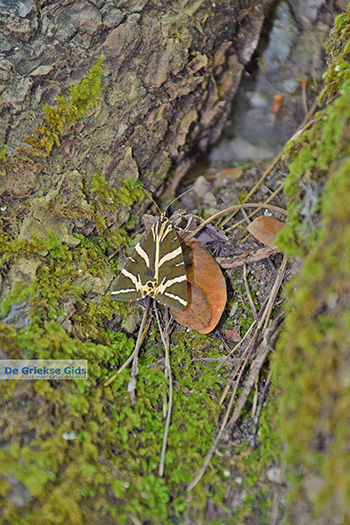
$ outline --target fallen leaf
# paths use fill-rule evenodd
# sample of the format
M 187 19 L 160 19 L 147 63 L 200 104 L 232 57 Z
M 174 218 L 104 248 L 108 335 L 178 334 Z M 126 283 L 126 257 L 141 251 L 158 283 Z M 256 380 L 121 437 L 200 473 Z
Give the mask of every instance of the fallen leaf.
M 277 115 L 281 112 L 283 105 L 283 99 L 284 99 L 283 95 L 279 93 L 274 95 L 272 105 L 272 113 L 276 115 Z
M 230 330 L 228 329 L 225 330 L 225 334 L 227 338 L 234 342 L 239 342 L 241 341 L 240 330 L 240 326 L 236 326 L 235 328 Z
M 241 166 L 227 168 L 223 170 L 220 174 L 220 179 L 229 179 L 235 181 L 237 181 L 242 175 L 247 166 L 239 165 Z
M 183 311 L 174 307 L 170 308 L 171 313 L 179 323 L 190 328 L 202 333 L 202 330 L 207 327 L 211 319 L 211 311 L 208 300 L 202 290 L 194 284 L 188 281 L 188 306 Z
M 188 280 L 196 285 L 204 294 L 208 301 L 211 314 L 210 320 L 206 326 L 196 331 L 202 333 L 208 333 L 212 331 L 219 321 L 225 307 L 227 298 L 226 283 L 220 267 L 215 260 L 198 241 L 194 240 L 189 243 L 192 253 L 192 263 L 186 272 Z
M 273 247 L 276 240 L 277 234 L 284 228 L 285 224 L 277 219 L 268 215 L 264 216 L 264 215 L 255 219 L 247 228 L 250 233 L 258 240 L 264 244 Z

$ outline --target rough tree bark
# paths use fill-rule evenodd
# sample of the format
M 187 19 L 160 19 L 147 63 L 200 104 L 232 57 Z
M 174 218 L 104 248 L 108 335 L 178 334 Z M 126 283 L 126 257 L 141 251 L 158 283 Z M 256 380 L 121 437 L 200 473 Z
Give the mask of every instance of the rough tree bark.
M 35 3 L 29 0 L 18 4 L 16 12 L 2 8 L 1 115 L 0 138 L 7 144 L 10 155 L 22 142 L 24 137 L 40 124 L 44 104 L 50 103 L 85 75 L 101 54 L 105 53 L 103 101 L 91 117 L 65 137 L 52 163 L 44 168 L 56 181 L 65 172 L 75 169 L 81 173 L 94 172 L 100 167 L 111 184 L 118 185 L 121 178 L 141 176 L 151 190 L 155 189 L 170 170 L 175 178 L 181 177 L 190 165 L 189 153 L 195 150 L 205 151 L 220 135 L 243 70 L 256 48 L 265 13 L 271 0 L 250 0 L 215 2 L 205 0 L 156 2 L 143 0 L 131 2 L 43 1 Z M 37 188 L 29 187 L 27 193 L 37 192 Z

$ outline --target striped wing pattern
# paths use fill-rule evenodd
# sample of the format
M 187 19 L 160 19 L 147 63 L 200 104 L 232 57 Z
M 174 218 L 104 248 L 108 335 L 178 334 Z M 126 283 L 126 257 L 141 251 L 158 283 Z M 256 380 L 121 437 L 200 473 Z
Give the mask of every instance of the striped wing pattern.
M 150 296 L 166 306 L 184 309 L 187 305 L 187 283 L 182 251 L 178 236 L 172 225 L 165 216 L 161 215 L 158 221 L 136 246 L 126 265 L 122 271 L 112 294 L 116 300 L 132 301 Z

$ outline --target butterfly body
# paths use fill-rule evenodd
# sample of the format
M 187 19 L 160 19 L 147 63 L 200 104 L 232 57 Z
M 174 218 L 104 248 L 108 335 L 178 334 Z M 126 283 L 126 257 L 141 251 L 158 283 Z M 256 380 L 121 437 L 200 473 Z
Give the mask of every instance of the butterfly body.
M 155 299 L 166 306 L 179 308 L 183 310 L 187 305 L 187 282 L 182 250 L 179 238 L 174 228 L 165 215 L 161 214 L 157 222 L 152 226 L 150 230 L 136 246 L 122 271 L 116 285 L 116 289 L 111 293 L 116 300 L 133 301 L 149 296 Z

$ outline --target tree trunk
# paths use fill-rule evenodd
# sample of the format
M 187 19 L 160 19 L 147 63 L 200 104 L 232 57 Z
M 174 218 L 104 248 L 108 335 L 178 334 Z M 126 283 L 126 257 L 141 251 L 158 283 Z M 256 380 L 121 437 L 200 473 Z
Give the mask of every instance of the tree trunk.
M 28 0 L 17 7 L 17 16 L 3 12 L 2 43 L 4 58 L 1 63 L 3 84 L 1 100 L 2 115 L 1 138 L 8 146 L 9 154 L 13 153 L 27 135 L 41 124 L 44 104 L 54 104 L 55 98 L 86 75 L 101 54 L 105 55 L 102 102 L 88 119 L 64 136 L 60 147 L 54 153 L 54 161 L 42 167 L 57 186 L 57 178 L 74 169 L 81 174 L 92 173 L 100 169 L 112 185 L 118 186 L 121 179 L 140 177 L 152 192 L 171 170 L 173 178 L 179 179 L 189 167 L 194 151 L 204 152 L 221 134 L 243 70 L 256 48 L 266 9 L 271 0 L 255 0 L 212 2 L 203 0 L 175 2 L 120 2 L 117 8 L 113 2 L 64 1 L 40 2 L 35 6 L 33 1 Z M 36 193 L 38 188 L 33 185 L 27 193 Z

